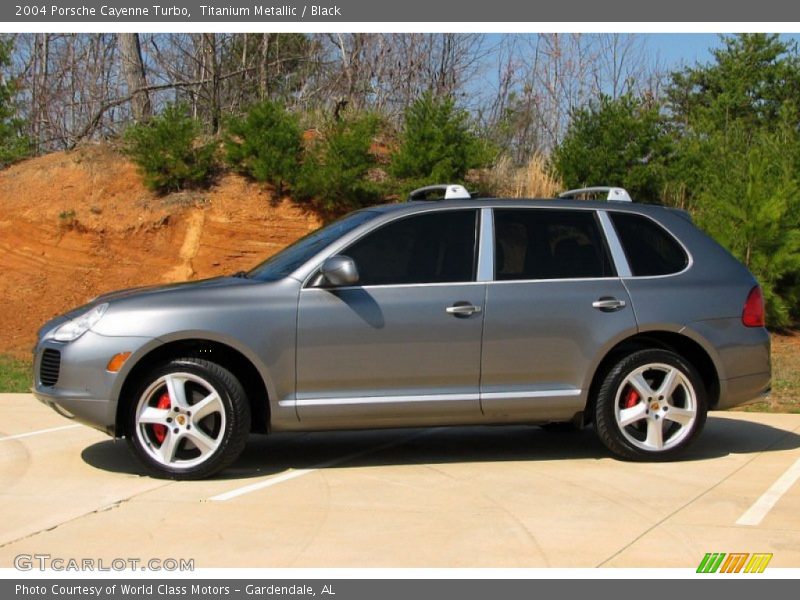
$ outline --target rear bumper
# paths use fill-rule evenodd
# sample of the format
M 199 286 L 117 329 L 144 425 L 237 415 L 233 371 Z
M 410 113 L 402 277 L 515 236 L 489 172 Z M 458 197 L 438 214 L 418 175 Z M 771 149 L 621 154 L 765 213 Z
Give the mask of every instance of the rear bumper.
M 770 390 L 771 374 L 770 337 L 766 328 L 751 328 L 743 326 L 740 318 L 726 318 L 691 323 L 684 331 L 696 340 L 706 349 L 714 364 L 719 383 L 719 395 L 716 403 L 712 397 L 710 408 L 722 410 L 761 399 Z
M 720 410 L 726 409 L 760 400 L 767 396 L 770 390 L 771 377 L 769 371 L 757 374 L 744 376 L 720 381 L 720 396 L 719 403 L 714 408 Z

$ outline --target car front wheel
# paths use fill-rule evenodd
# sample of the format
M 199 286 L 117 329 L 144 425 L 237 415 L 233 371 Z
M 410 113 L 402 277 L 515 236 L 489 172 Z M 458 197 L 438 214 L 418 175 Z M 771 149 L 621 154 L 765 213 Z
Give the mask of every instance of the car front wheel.
M 250 427 L 250 412 L 246 394 L 234 375 L 217 364 L 197 358 L 181 358 L 169 362 L 154 370 L 145 378 L 130 402 L 128 414 L 127 440 L 135 456 L 154 475 L 176 479 L 199 479 L 207 477 L 225 468 L 236 459 L 244 448 Z
M 681 356 L 671 351 L 656 349 L 648 349 L 635 352 L 620 360 L 606 375 L 598 394 L 595 409 L 595 423 L 600 440 L 615 454 L 624 458 L 636 460 L 667 460 L 685 449 L 702 429 L 706 419 L 707 407 L 706 393 L 702 380 L 696 370 Z

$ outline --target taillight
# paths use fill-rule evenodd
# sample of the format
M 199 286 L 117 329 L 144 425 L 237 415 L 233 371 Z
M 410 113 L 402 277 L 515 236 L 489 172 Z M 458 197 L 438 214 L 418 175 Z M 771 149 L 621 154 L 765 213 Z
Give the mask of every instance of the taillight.
M 748 327 L 765 327 L 765 313 L 763 295 L 760 286 L 756 286 L 751 289 L 745 302 L 742 314 L 742 323 Z

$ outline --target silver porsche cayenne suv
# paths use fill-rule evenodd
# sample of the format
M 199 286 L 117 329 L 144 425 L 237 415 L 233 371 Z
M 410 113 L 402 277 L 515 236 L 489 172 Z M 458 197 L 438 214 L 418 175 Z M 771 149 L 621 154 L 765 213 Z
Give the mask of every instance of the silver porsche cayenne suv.
M 407 202 L 359 210 L 311 234 L 246 273 L 183 284 L 128 290 L 107 294 L 48 323 L 40 330 L 35 351 L 34 390 L 38 399 L 68 417 L 127 440 L 134 455 L 152 475 L 181 479 L 205 478 L 231 464 L 243 450 L 249 433 L 511 423 L 592 425 L 611 454 L 633 460 L 671 460 L 701 432 L 708 410 L 728 408 L 760 397 L 770 388 L 770 354 L 761 290 L 747 269 L 693 224 L 686 213 L 662 207 L 612 201 L 463 199 Z

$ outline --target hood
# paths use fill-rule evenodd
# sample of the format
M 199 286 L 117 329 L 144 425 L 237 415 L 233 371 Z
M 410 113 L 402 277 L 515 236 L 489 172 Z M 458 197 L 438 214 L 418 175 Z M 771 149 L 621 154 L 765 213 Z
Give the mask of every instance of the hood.
M 254 285 L 260 282 L 255 280 L 231 276 L 223 276 L 199 281 L 147 286 L 134 287 L 102 294 L 85 303 L 49 320 L 39 330 L 37 334 L 39 338 L 46 337 L 48 333 L 69 320 L 78 317 L 95 306 L 107 302 L 112 304 L 121 300 L 131 300 L 135 301 L 148 298 L 170 296 L 179 292 L 183 293 L 218 288 L 229 288 Z
M 158 285 L 134 287 L 102 294 L 93 299 L 84 306 L 88 307 L 97 304 L 135 297 L 146 297 L 174 292 L 183 292 L 195 290 L 246 285 L 257 283 L 253 280 L 230 276 L 223 276 L 204 280 Z

